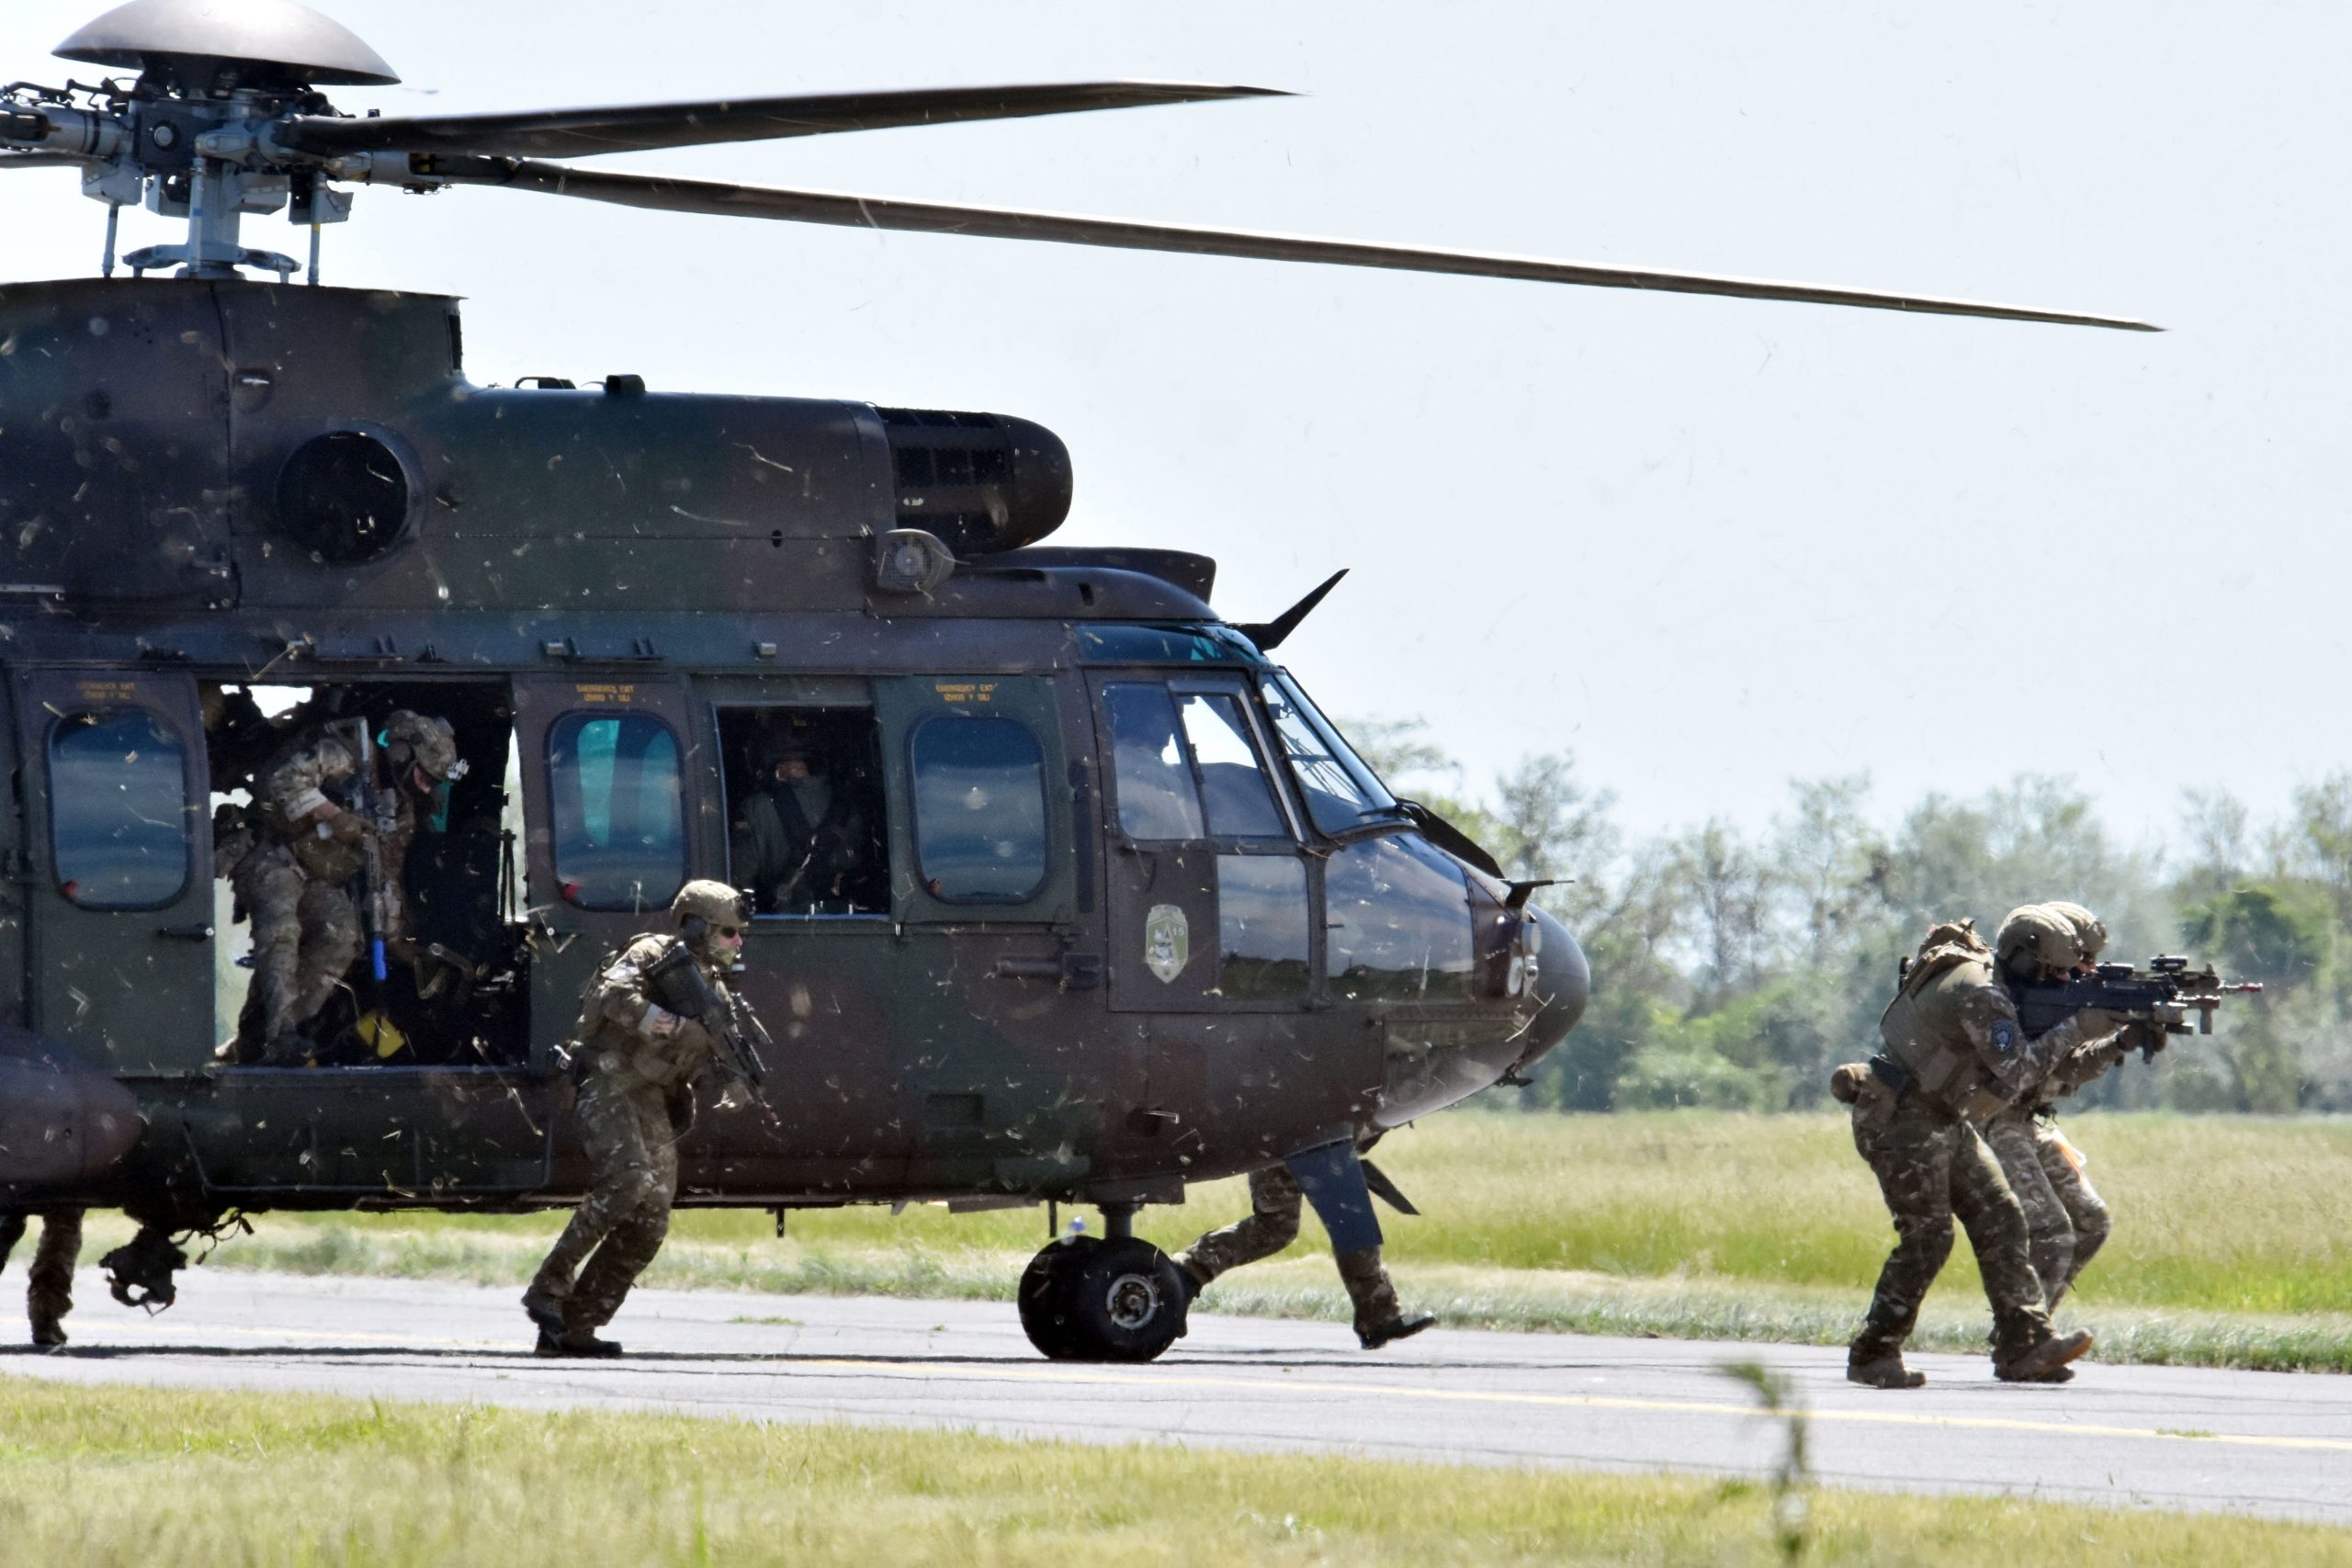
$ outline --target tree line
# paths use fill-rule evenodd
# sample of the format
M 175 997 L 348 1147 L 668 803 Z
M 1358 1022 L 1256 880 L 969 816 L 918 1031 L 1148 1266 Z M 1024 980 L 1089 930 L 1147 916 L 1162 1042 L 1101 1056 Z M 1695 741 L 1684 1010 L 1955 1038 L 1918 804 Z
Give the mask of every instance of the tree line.
M 1988 940 L 2007 910 L 2031 900 L 2070 897 L 2098 912 L 2112 935 L 2107 957 L 2143 964 L 2155 952 L 2181 953 L 2267 987 L 2262 996 L 2231 998 L 2212 1036 L 2177 1040 L 2150 1071 L 2134 1059 L 2083 1095 L 2086 1105 L 2266 1112 L 2352 1110 L 2352 772 L 2296 791 L 2282 813 L 2264 820 L 2227 791 L 2187 793 L 2176 833 L 2163 844 L 2126 846 L 2103 826 L 2090 799 L 2066 779 L 2028 774 L 1972 798 L 1929 794 L 1883 827 L 1866 775 L 1794 781 L 1767 830 L 1750 831 L 1719 818 L 1662 835 L 1630 834 L 1616 821 L 1612 794 L 1586 782 L 1568 751 L 1532 755 L 1476 789 L 1416 720 L 1350 727 L 1367 760 L 1397 789 L 1444 815 L 1493 853 L 1510 877 L 1564 879 L 1535 896 L 1577 934 L 1592 964 L 1593 999 L 1582 1025 L 1515 1090 L 1525 1108 L 1583 1111 L 1689 1106 L 1780 1111 L 1823 1105 L 1832 1067 L 1870 1054 L 1898 967 L 1931 920 L 1973 915 Z

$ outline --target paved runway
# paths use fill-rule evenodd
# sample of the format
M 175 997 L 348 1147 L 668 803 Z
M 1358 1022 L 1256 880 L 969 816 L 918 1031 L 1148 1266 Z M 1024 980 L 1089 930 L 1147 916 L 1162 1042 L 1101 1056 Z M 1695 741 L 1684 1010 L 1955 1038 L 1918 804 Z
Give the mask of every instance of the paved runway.
M 2352 1525 L 2352 1381 L 2339 1377 L 2095 1365 L 2064 1388 L 1997 1385 L 1983 1358 L 1917 1357 L 1932 1382 L 1917 1393 L 1874 1393 L 1842 1381 L 1842 1352 L 1807 1348 L 1439 1330 L 1369 1355 L 1339 1325 L 1195 1315 L 1189 1337 L 1151 1366 L 1104 1368 L 1045 1362 L 1025 1343 L 1010 1304 L 643 1291 L 610 1331 L 631 1348 L 621 1362 L 538 1360 L 513 1291 L 445 1283 L 206 1272 L 184 1276 L 180 1304 L 153 1319 L 116 1308 L 95 1274 L 85 1274 L 65 1353 L 0 1352 L 0 1374 L 93 1382 L 324 1393 L 547 1407 L 631 1408 L 795 1422 L 834 1419 L 1101 1441 L 1330 1451 L 1408 1460 L 1756 1475 L 1772 1460 L 1781 1438 L 1719 1365 L 1755 1359 L 1790 1374 L 1811 1415 L 1815 1469 L 1825 1482 L 1878 1487 L 1991 1492 L 2132 1506 L 2233 1510 Z

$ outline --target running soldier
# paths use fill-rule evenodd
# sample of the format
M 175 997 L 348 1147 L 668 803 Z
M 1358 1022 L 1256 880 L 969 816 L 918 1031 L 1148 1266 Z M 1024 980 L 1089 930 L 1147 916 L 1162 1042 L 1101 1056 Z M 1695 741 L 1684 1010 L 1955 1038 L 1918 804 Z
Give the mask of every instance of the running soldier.
M 584 996 L 575 1057 L 582 1138 L 592 1167 L 592 1187 L 521 1300 L 539 1333 L 538 1355 L 613 1358 L 622 1348 L 594 1333 L 612 1319 L 666 1236 L 678 1176 L 677 1145 L 691 1122 L 694 1084 L 714 1068 L 729 1080 L 718 1105 L 730 1110 L 750 1102 L 751 1091 L 710 1028 L 660 1005 L 646 974 L 682 942 L 729 1007 L 745 1008 L 729 991 L 728 976 L 741 953 L 750 913 L 735 889 L 706 880 L 686 883 L 671 906 L 675 935 L 641 934 L 605 964 Z
M 1248 1181 L 1253 1213 L 1232 1224 L 1204 1235 L 1176 1260 L 1193 1299 L 1227 1270 L 1277 1254 L 1297 1238 L 1304 1200 L 1300 1184 L 1286 1164 L 1278 1163 L 1251 1173 Z M 1430 1314 L 1405 1315 L 1382 1258 L 1379 1244 L 1341 1252 L 1335 1244 L 1335 1259 L 1352 1304 L 1355 1331 L 1363 1348 L 1374 1349 L 1429 1329 L 1437 1320 Z

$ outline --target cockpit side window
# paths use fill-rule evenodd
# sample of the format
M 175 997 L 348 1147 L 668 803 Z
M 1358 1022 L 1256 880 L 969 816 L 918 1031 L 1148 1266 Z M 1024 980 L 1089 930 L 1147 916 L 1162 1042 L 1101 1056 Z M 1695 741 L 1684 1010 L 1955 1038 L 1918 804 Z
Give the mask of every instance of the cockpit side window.
M 159 718 L 140 708 L 68 713 L 52 725 L 47 744 L 54 874 L 63 896 L 84 908 L 127 910 L 164 908 L 175 902 L 187 886 L 190 872 L 190 807 L 187 799 L 185 750 L 178 738 Z
M 558 719 L 548 732 L 554 868 L 562 895 L 569 903 L 588 909 L 655 909 L 668 904 L 685 878 L 686 852 L 680 747 L 667 725 L 649 715 L 569 714 Z
M 1110 735 L 1120 827 L 1131 839 L 1147 841 L 1197 840 L 1204 836 L 1204 815 L 1197 784 L 1188 761 L 1173 699 L 1162 682 L 1110 682 L 1102 690 L 1105 719 Z
M 1155 682 L 1114 682 L 1102 688 L 1105 724 L 1110 736 L 1120 828 L 1139 842 L 1269 839 L 1291 842 L 1291 835 L 1239 692 L 1201 688 L 1181 680 L 1170 684 Z
M 1397 803 L 1286 674 L 1263 676 L 1260 690 L 1283 750 L 1317 829 L 1334 835 L 1397 815 Z
M 1228 693 L 1188 692 L 1177 697 L 1184 731 L 1199 770 L 1210 834 L 1222 838 L 1288 838 L 1288 834 L 1238 695 Z

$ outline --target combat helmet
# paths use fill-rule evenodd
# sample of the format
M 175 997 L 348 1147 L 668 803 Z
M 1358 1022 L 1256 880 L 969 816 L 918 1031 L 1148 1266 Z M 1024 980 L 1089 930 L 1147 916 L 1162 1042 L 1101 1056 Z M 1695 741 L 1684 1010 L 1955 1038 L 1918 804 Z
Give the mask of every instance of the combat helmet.
M 379 743 L 388 748 L 405 747 L 413 763 L 436 781 L 449 782 L 464 776 L 466 765 L 458 756 L 453 726 L 445 718 L 425 716 L 408 709 L 398 709 L 390 716 L 379 733 Z
M 2108 942 L 2108 932 L 2102 921 L 2086 907 L 2077 903 L 2061 900 L 2048 902 L 2044 907 L 2060 914 L 2074 926 L 2081 953 L 2078 963 L 2096 963 Z
M 2003 970 L 2018 974 L 2038 964 L 2063 971 L 2084 961 L 2083 946 L 2075 922 L 2051 904 L 2030 904 L 2013 910 L 2002 920 L 1994 943 L 1997 961 Z
M 670 908 L 673 924 L 684 930 L 690 919 L 698 919 L 708 927 L 742 927 L 749 924 L 750 912 L 741 893 L 725 884 L 711 879 L 699 879 L 687 882 L 675 897 Z
M 812 773 L 817 771 L 821 758 L 813 738 L 805 728 L 797 726 L 762 735 L 753 749 L 753 767 L 764 776 L 785 762 L 797 760 L 808 765 Z

